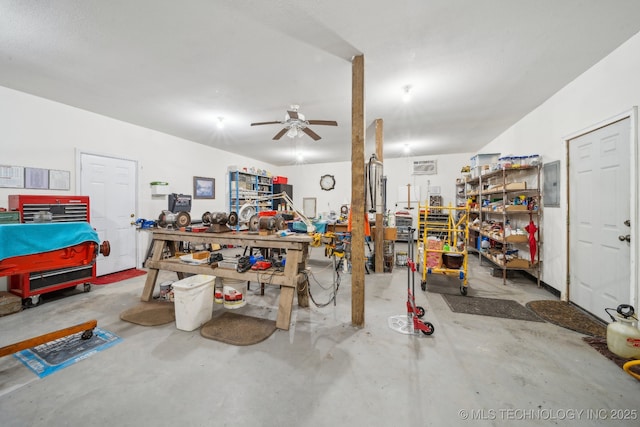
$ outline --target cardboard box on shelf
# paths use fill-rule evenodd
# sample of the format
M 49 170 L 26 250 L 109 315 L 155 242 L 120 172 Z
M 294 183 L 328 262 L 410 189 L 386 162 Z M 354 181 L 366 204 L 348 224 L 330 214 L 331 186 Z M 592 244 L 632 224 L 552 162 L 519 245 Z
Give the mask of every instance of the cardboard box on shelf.
M 506 242 L 511 243 L 524 243 L 528 242 L 528 236 L 523 234 L 512 234 L 504 239 Z
M 525 269 L 530 268 L 530 263 L 528 260 L 520 258 L 510 259 L 506 264 L 506 267 L 511 268 L 523 268 Z
M 428 268 L 440 268 L 442 265 L 442 252 L 431 252 L 428 250 L 434 250 L 441 251 L 443 248 L 444 242 L 440 240 L 427 239 L 426 264 Z
M 393 227 L 385 227 L 384 230 L 384 240 L 389 240 L 393 241 L 397 240 L 397 228 Z M 376 227 L 374 226 L 375 227 L 371 227 L 371 237 L 373 241 L 375 241 Z
M 524 205 L 508 205 L 506 206 L 506 210 L 507 212 L 522 211 L 526 211 L 528 210 L 528 206 Z
M 507 191 L 522 190 L 526 190 L 526 182 L 514 182 L 510 183 L 507 183 L 505 188 L 503 185 L 497 185 L 489 190 L 492 192 Z

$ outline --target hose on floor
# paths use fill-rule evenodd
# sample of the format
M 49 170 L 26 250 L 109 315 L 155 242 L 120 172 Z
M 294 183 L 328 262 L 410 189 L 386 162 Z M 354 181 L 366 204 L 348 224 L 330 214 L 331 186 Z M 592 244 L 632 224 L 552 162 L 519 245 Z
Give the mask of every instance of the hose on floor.
M 640 365 L 640 360 L 633 360 L 625 363 L 623 366 L 624 371 L 633 377 L 639 380 L 640 380 L 640 375 L 636 374 L 636 373 L 631 371 L 632 366 Z

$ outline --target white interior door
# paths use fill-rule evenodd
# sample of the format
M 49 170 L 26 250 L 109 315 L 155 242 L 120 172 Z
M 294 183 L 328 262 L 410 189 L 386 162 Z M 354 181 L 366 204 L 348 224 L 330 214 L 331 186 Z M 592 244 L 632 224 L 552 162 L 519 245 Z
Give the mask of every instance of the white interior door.
M 111 247 L 111 254 L 107 257 L 100 255 L 97 260 L 97 276 L 99 276 L 136 267 L 136 237 L 135 225 L 130 224 L 135 220 L 136 189 L 137 175 L 136 162 L 127 160 L 81 153 L 81 194 L 90 196 L 90 223 L 97 231 L 101 241 L 108 240 Z
M 631 303 L 630 260 L 630 242 L 619 239 L 630 234 L 630 227 L 624 223 L 630 220 L 631 211 L 630 155 L 630 118 L 622 120 L 569 141 L 569 190 L 570 198 L 569 257 L 569 299 L 577 305 L 603 319 L 607 319 L 604 308 Z

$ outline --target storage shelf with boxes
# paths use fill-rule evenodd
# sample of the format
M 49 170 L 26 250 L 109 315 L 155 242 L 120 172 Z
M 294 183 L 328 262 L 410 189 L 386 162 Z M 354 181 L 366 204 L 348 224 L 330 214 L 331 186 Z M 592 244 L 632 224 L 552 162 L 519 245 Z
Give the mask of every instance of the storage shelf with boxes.
M 502 270 L 504 282 L 507 277 L 507 269 L 530 270 L 540 284 L 541 279 L 540 256 L 541 225 L 542 215 L 541 209 L 540 162 L 539 156 L 520 156 L 525 159 L 535 158 L 533 163 L 513 162 L 501 163 L 498 170 L 481 173 L 479 177 L 466 180 L 468 201 L 472 212 L 478 214 L 478 218 L 473 220 L 470 229 L 477 242 L 469 241 L 469 246 L 475 246 L 479 253 L 480 260 L 486 259 Z
M 500 157 L 500 153 L 489 153 L 487 154 L 477 154 L 470 159 L 470 167 L 471 177 L 474 178 L 478 177 L 484 173 L 490 172 L 498 169 L 498 161 Z

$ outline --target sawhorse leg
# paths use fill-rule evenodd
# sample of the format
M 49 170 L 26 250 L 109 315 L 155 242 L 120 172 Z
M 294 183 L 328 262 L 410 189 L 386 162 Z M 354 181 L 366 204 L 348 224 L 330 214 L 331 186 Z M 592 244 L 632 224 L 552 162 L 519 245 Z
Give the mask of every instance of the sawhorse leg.
M 300 307 L 308 307 L 308 290 L 306 285 L 303 290 L 298 289 L 298 280 L 299 270 L 304 264 L 304 256 L 303 252 L 298 250 L 288 250 L 287 254 L 287 258 L 285 266 L 285 275 L 288 279 L 287 285 L 281 286 L 277 320 L 276 321 L 276 327 L 284 330 L 288 330 L 290 325 L 294 296 L 295 292 L 298 291 L 298 303 Z
M 147 302 L 151 300 L 154 290 L 159 271 L 158 269 L 150 268 L 148 272 L 144 288 L 142 293 L 141 300 Z M 154 240 L 152 244 L 153 246 L 153 253 L 150 260 L 156 261 L 160 261 L 162 258 L 166 243 L 166 241 L 162 240 Z

